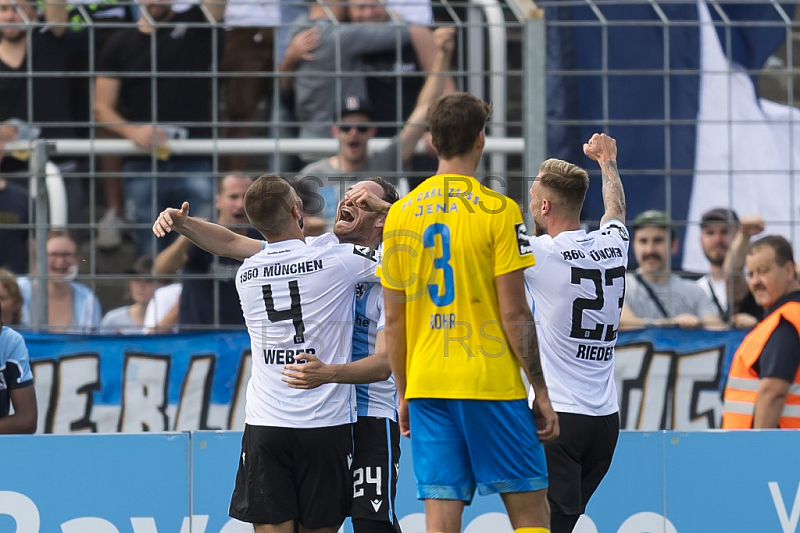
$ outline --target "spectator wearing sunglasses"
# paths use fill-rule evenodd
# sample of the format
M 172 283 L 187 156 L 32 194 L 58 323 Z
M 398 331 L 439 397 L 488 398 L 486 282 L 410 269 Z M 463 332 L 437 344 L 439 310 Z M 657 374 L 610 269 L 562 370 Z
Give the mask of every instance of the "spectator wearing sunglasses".
M 364 99 L 356 96 L 347 96 L 342 103 L 341 120 L 331 128 L 332 136 L 339 140 L 339 150 L 337 154 L 312 163 L 303 168 L 298 175 L 298 193 L 303 197 L 307 216 L 322 217 L 327 223 L 334 220 L 337 204 L 347 187 L 358 181 L 378 175 L 395 185 L 399 175 L 412 155 L 417 144 L 426 131 L 426 118 L 429 107 L 442 95 L 447 77 L 443 72 L 449 68 L 454 46 L 454 32 L 452 28 L 441 28 L 433 32 L 438 51 L 432 70 L 428 76 L 413 111 L 401 131 L 384 150 L 370 154 L 368 150 L 368 141 L 376 135 L 372 108 Z

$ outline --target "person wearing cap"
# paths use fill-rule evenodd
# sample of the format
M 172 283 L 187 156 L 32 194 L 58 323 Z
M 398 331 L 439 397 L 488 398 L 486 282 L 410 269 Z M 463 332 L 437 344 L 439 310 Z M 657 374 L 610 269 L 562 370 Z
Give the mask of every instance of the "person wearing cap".
M 676 326 L 686 328 L 706 328 L 723 326 L 712 301 L 695 282 L 684 279 L 670 271 L 670 258 L 677 250 L 679 244 L 667 212 L 655 210 L 648 210 L 638 215 L 633 221 L 633 248 L 639 267 L 636 271 L 626 274 L 626 289 L 620 324 L 622 329 L 632 329 L 650 326 Z
M 744 339 L 734 355 L 725 390 L 722 429 L 788 428 L 800 429 L 800 332 L 800 283 L 797 278 L 792 246 L 783 236 L 771 235 L 757 240 L 750 245 L 746 257 L 748 285 L 759 305 L 766 309 L 767 315 Z
M 332 221 L 336 214 L 335 209 L 346 188 L 355 182 L 378 174 L 392 182 L 397 182 L 390 177 L 402 169 L 402 165 L 411 157 L 418 142 L 425 132 L 426 126 L 425 122 L 429 107 L 442 95 L 447 77 L 441 73 L 449 68 L 454 46 L 454 28 L 439 28 L 434 33 L 438 51 L 432 72 L 428 76 L 417 101 L 417 105 L 400 133 L 386 149 L 371 156 L 368 152 L 368 142 L 376 134 L 376 127 L 368 125 L 372 118 L 372 110 L 368 103 L 355 95 L 347 97 L 343 100 L 341 121 L 331 128 L 332 135 L 339 140 L 340 147 L 338 154 L 320 160 L 308 165 L 300 171 L 298 187 L 302 197 L 312 179 L 322 185 L 317 191 L 322 200 L 322 206 L 313 205 L 318 202 L 306 201 L 305 208 L 308 214 L 319 216 L 328 221 Z
M 146 308 L 153 296 L 155 288 L 155 282 L 151 275 L 153 264 L 153 258 L 149 254 L 141 257 L 130 267 L 125 270 L 126 274 L 133 275 L 129 281 L 129 294 L 134 303 L 120 307 L 107 312 L 103 317 L 98 328 L 98 333 L 105 334 L 142 334 Z
M 698 279 L 697 284 L 712 300 L 722 321 L 729 322 L 736 328 L 750 329 L 758 322 L 752 307 L 745 305 L 745 310 L 741 309 L 748 292 L 744 278 L 741 274 L 744 263 L 745 253 L 752 236 L 762 231 L 764 226 L 763 219 L 757 215 L 746 216 L 741 222 L 733 210 L 725 208 L 714 208 L 704 213 L 701 218 L 701 246 L 710 266 L 709 273 Z M 737 241 L 737 247 L 732 246 L 733 239 Z

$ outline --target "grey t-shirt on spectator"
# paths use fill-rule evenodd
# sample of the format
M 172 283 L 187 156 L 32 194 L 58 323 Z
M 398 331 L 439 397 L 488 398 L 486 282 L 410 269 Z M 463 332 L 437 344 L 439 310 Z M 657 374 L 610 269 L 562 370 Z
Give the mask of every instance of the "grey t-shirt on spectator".
M 645 280 L 658 298 L 670 317 L 674 317 L 680 314 L 689 313 L 700 318 L 710 315 L 717 316 L 717 310 L 709 297 L 694 281 L 686 280 L 675 274 L 671 274 L 667 283 L 661 284 L 650 283 Z M 633 273 L 627 273 L 626 278 L 625 303 L 636 316 L 645 319 L 659 319 L 664 317 L 657 305 L 646 289 Z
M 110 335 L 117 334 L 139 334 L 143 332 L 143 326 L 135 324 L 131 319 L 129 312 L 130 306 L 123 306 L 109 311 L 102 319 L 97 329 L 97 333 Z
M 329 138 L 330 128 L 337 116 L 337 106 L 345 97 L 354 96 L 364 100 L 367 96 L 366 79 L 361 75 L 344 75 L 337 80 L 331 73 L 337 71 L 337 61 L 341 72 L 348 73 L 362 72 L 366 70 L 361 58 L 365 54 L 399 48 L 410 41 L 409 28 L 403 24 L 334 24 L 327 19 L 309 20 L 307 15 L 300 17 L 293 23 L 290 38 L 306 28 L 317 27 L 320 33 L 319 46 L 313 51 L 314 60 L 300 62 L 295 74 L 295 119 L 301 123 L 299 138 Z
M 398 154 L 400 146 L 400 137 L 398 136 L 383 150 L 368 156 L 365 166 L 358 171 L 351 171 L 345 172 L 331 166 L 329 157 L 310 163 L 297 174 L 297 178 L 316 178 L 321 181 L 314 185 L 306 185 L 304 189 L 311 190 L 322 197 L 323 206 L 313 205 L 311 201 L 305 207 L 308 213 L 320 216 L 331 221 L 335 216 L 336 205 L 343 195 L 345 190 L 359 181 L 373 177 L 379 176 L 394 184 L 398 182 L 398 173 L 402 170 L 402 166 L 398 168 Z M 345 179 L 330 179 L 332 178 L 347 178 Z

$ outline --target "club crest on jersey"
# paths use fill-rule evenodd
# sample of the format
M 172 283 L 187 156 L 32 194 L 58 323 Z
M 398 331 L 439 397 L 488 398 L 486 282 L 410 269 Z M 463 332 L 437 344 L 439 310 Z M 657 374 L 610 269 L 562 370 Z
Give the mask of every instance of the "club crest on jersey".
M 622 225 L 616 223 L 612 223 L 607 226 L 608 230 L 613 230 L 618 232 L 624 241 L 629 241 L 629 235 L 627 229 Z M 610 231 L 604 231 L 603 234 L 606 235 L 610 234 Z
M 528 238 L 526 225 L 523 222 L 515 224 L 515 230 L 517 241 L 518 251 L 520 256 L 532 254 L 532 250 Z
M 376 250 L 366 246 L 354 245 L 354 254 L 364 257 L 374 262 L 377 262 L 377 252 Z
M 356 285 L 355 290 L 355 295 L 356 299 L 360 300 L 363 299 L 366 294 L 367 286 L 368 285 L 364 283 L 360 283 Z

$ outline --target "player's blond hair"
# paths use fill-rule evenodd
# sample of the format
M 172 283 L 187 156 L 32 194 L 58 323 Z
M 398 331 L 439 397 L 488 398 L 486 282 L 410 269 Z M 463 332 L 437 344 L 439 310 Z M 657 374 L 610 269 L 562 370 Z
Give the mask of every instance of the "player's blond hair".
M 541 185 L 556 194 L 568 211 L 579 213 L 583 205 L 589 185 L 589 177 L 587 172 L 579 166 L 562 160 L 552 158 L 543 162 L 540 166 L 538 179 Z

